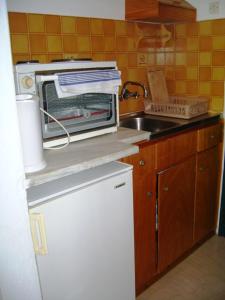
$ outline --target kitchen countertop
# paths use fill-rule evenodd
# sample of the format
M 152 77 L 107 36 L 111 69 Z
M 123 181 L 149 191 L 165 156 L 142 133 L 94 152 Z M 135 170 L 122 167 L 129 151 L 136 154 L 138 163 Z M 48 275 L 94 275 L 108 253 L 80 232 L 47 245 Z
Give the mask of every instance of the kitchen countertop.
M 149 132 L 136 130 L 127 128 L 119 127 L 117 132 L 96 137 L 72 143 L 67 147 L 60 150 L 44 150 L 44 156 L 47 164 L 46 168 L 38 172 L 27 174 L 25 184 L 26 188 L 39 185 L 44 183 L 70 175 L 114 161 L 119 159 L 139 152 L 139 147 L 132 144 L 145 140 L 155 141 L 163 137 L 168 136 L 194 128 L 212 124 L 218 121 L 220 118 L 220 114 L 207 114 L 188 120 L 170 118 L 166 117 L 150 116 L 151 118 L 176 121 L 178 125 L 154 136 Z
M 47 164 L 46 168 L 38 172 L 26 174 L 25 188 L 38 185 L 66 176 L 70 175 L 119 159 L 139 152 L 139 147 L 131 144 L 144 140 L 148 140 L 149 136 L 149 132 L 140 131 L 124 128 L 118 128 L 117 132 L 96 137 L 72 143 L 67 147 L 60 150 L 44 150 L 44 156 Z

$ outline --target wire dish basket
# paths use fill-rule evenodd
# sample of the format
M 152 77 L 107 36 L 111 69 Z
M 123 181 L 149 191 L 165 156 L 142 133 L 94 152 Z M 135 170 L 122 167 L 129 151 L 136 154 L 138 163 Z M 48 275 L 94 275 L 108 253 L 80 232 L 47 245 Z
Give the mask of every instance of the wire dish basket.
M 188 119 L 204 114 L 208 112 L 208 99 L 203 97 L 194 96 L 186 97 L 174 96 L 170 96 L 169 98 L 169 102 L 159 103 L 161 102 L 151 102 L 150 99 L 146 99 L 145 102 L 145 113 L 156 115 L 172 117 L 179 118 Z

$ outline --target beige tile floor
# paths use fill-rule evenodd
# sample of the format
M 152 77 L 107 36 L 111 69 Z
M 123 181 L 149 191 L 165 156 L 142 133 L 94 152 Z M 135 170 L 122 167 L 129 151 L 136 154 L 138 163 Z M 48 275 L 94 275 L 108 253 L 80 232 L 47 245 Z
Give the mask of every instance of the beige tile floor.
M 225 300 L 225 238 L 216 236 L 214 236 L 199 248 L 191 255 L 167 274 L 154 284 L 138 297 L 137 300 Z

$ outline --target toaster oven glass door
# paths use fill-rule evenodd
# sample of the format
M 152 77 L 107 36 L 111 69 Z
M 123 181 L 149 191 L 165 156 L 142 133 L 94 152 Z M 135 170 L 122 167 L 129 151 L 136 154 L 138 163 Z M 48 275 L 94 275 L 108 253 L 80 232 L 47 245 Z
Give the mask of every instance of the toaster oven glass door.
M 39 84 L 39 90 L 40 102 L 43 109 L 63 124 L 70 133 L 79 133 L 94 130 L 98 128 L 104 128 L 116 125 L 117 121 L 116 106 L 116 94 L 94 93 L 88 93 L 76 96 L 65 98 L 58 98 L 55 86 L 54 81 L 46 81 Z M 42 115 L 42 122 L 43 138 L 49 138 L 59 136 L 65 134 L 65 133 L 55 121 L 46 115 Z

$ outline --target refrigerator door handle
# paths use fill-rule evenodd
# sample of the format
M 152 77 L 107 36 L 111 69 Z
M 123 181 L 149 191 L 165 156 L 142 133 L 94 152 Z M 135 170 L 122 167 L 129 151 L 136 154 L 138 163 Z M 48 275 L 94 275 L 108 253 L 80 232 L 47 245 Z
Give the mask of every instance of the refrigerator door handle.
M 31 231 L 34 248 L 35 254 L 38 255 L 47 255 L 48 252 L 47 245 L 46 233 L 45 228 L 44 215 L 40 213 L 30 213 L 30 221 Z

